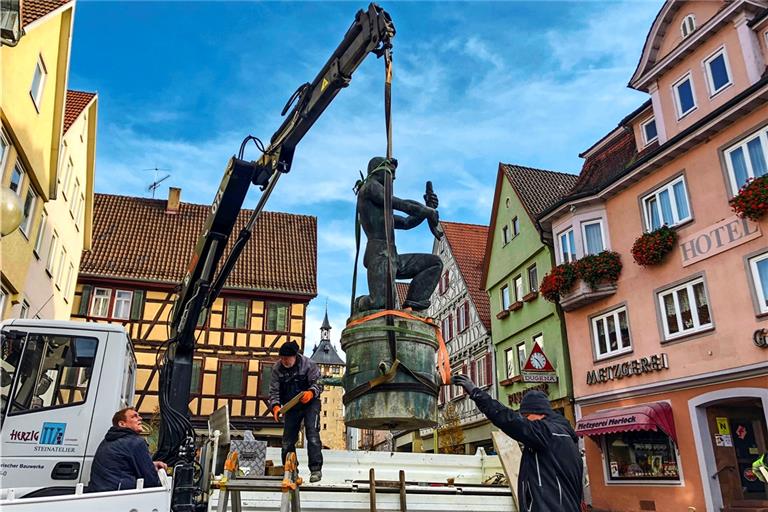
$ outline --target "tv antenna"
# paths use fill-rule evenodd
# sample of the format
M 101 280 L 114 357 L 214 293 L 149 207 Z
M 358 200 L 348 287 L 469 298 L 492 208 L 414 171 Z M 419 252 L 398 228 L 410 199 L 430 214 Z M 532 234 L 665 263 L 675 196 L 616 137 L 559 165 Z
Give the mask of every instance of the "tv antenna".
M 170 171 L 167 169 L 161 169 L 156 167 L 154 168 L 144 169 L 144 171 L 154 171 L 154 180 L 152 184 L 146 189 L 152 192 L 152 197 L 154 200 L 156 190 L 158 189 L 161 183 L 170 177 L 170 174 L 167 174 L 161 178 L 158 179 L 158 173 L 162 171 Z

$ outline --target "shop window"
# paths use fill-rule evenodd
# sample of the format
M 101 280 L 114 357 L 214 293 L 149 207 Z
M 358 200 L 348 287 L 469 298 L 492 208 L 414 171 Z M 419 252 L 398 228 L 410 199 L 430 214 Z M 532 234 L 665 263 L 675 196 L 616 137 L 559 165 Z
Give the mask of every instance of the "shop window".
M 92 373 L 98 341 L 94 338 L 39 334 L 32 333 L 25 337 L 19 338 L 11 336 L 3 337 L 2 346 L 3 367 L 12 379 L 17 371 L 13 400 L 8 415 L 13 415 L 55 407 L 73 406 L 85 402 Z M 6 403 L 10 386 L 2 391 L 2 402 Z
M 696 108 L 694 88 L 690 73 L 673 85 L 678 120 L 680 119 L 692 111 Z
M 731 185 L 731 191 L 734 195 L 750 180 L 768 174 L 768 130 L 764 129 L 747 137 L 725 150 L 725 159 Z
M 663 432 L 655 431 L 643 431 L 637 432 L 632 431 L 614 434 L 604 435 L 604 448 L 608 481 L 618 482 L 623 481 L 676 481 L 680 480 L 679 471 L 679 463 L 674 444 L 670 437 Z
M 642 199 L 645 227 L 647 231 L 653 231 L 664 225 L 672 227 L 688 221 L 692 218 L 684 176 L 681 176 L 653 191 Z
M 244 394 L 244 386 L 245 380 L 244 376 L 245 370 L 245 363 L 241 362 L 225 361 L 220 361 L 218 370 L 218 394 L 222 396 L 239 396 Z
M 577 260 L 574 233 L 573 229 L 570 228 L 558 235 L 559 245 L 558 243 L 559 255 L 559 263 L 569 263 Z
M 592 326 L 593 341 L 596 359 L 601 359 L 632 351 L 630 332 L 628 326 L 627 307 L 621 307 L 607 313 L 593 318 L 591 322 Z
M 225 299 L 225 319 L 224 324 L 226 329 L 246 329 L 248 325 L 249 300 L 245 299 Z
M 266 325 L 266 330 L 274 332 L 287 332 L 289 323 L 289 304 L 285 303 L 268 303 L 266 309 L 267 314 Z
M 689 334 L 711 329 L 713 325 L 711 315 L 708 298 L 702 277 L 689 282 L 664 291 L 658 294 L 659 305 L 661 309 L 665 340 L 670 340 Z
M 749 260 L 753 283 L 758 301 L 759 309 L 760 313 L 768 313 L 768 253 L 764 253 Z

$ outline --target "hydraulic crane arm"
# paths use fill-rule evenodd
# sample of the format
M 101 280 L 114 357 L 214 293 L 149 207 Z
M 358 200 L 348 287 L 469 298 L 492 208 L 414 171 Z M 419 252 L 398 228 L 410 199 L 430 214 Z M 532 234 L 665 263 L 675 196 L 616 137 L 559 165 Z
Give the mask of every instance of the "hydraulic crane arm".
M 342 88 L 349 85 L 352 74 L 371 52 L 379 56 L 390 50 L 395 29 L 389 14 L 376 4 L 370 4 L 367 10 L 360 10 L 340 44 L 312 82 L 304 83 L 291 97 L 281 113 L 287 117 L 271 138 L 258 161 L 246 161 L 242 159 L 243 146 L 239 156 L 230 159 L 179 290 L 172 314 L 170 325 L 171 334 L 160 370 L 159 398 L 161 417 L 158 450 L 153 458 L 171 463 L 182 462 L 174 479 L 173 510 L 194 510 L 201 505 L 191 481 L 192 444 L 193 432 L 188 416 L 188 409 L 196 329 L 201 312 L 209 308 L 218 295 L 250 236 L 255 222 L 281 175 L 290 171 L 296 146 Z M 262 194 L 246 225 L 240 232 L 225 260 L 221 261 L 239 213 L 251 184 L 260 186 Z

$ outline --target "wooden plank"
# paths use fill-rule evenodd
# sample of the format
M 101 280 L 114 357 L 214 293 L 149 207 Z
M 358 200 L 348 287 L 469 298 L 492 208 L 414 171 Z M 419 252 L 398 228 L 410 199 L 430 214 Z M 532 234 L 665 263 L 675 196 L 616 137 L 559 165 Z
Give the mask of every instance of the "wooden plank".
M 500 431 L 492 431 L 492 437 L 493 443 L 497 453 L 501 461 L 502 467 L 507 478 L 515 506 L 515 510 L 519 510 L 519 503 L 517 495 L 517 485 L 522 452 L 518 443 L 507 435 Z

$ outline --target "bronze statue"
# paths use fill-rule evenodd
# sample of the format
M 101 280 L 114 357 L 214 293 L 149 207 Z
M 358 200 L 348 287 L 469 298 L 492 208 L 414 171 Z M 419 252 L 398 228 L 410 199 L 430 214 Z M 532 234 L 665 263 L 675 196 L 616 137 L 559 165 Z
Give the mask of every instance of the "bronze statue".
M 394 181 L 397 161 L 393 159 L 389 160 L 382 157 L 375 157 L 368 163 L 368 176 L 359 182 L 356 188 L 357 198 L 357 213 L 360 224 L 367 238 L 363 262 L 366 269 L 369 294 L 357 297 L 355 301 L 355 312 L 386 308 L 386 289 L 388 277 L 387 257 L 391 262 L 395 279 L 412 279 L 407 297 L 402 301 L 402 307 L 419 311 L 427 309 L 430 304 L 430 298 L 440 279 L 443 265 L 439 257 L 432 254 L 398 254 L 395 246 L 393 237 L 389 253 L 387 249 L 384 214 L 385 184 L 386 173 L 390 173 Z M 439 222 L 437 195 L 432 190 L 431 183 L 428 182 L 424 205 L 416 201 L 392 197 L 392 209 L 407 214 L 407 216 L 393 214 L 394 229 L 412 229 L 427 220 L 434 236 L 439 240 L 443 235 Z

